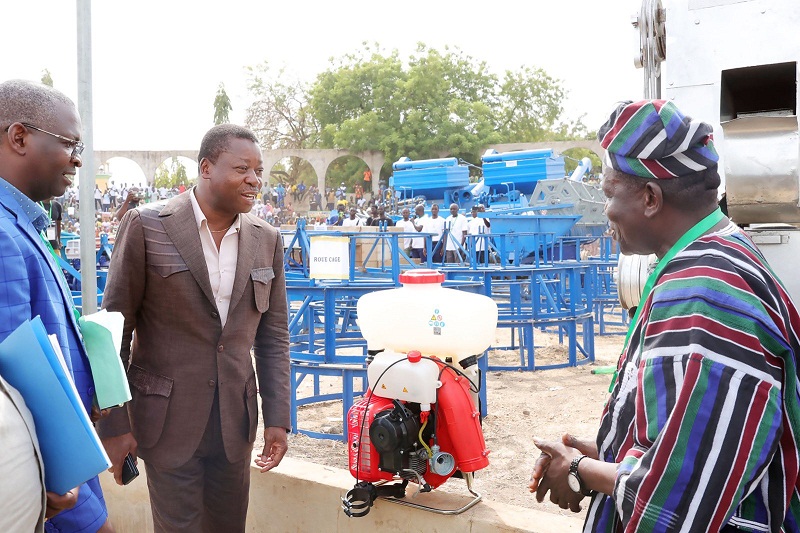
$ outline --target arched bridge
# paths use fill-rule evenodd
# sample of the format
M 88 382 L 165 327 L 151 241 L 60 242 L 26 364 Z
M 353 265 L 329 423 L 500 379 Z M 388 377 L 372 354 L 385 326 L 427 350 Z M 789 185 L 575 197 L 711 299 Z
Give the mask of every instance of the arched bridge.
M 281 160 L 287 157 L 298 157 L 308 162 L 316 173 L 320 190 L 325 190 L 325 177 L 330 166 L 336 159 L 347 156 L 359 157 L 367 166 L 374 176 L 379 176 L 381 168 L 385 162 L 385 158 L 382 152 L 378 151 L 352 152 L 348 150 L 328 149 L 279 149 L 277 150 L 265 150 L 263 154 L 265 168 L 270 170 Z M 117 157 L 122 157 L 133 161 L 142 169 L 149 185 L 153 183 L 158 166 L 173 157 L 180 156 L 197 161 L 199 152 L 195 150 L 172 150 L 170 151 L 96 151 L 95 156 L 98 166 L 102 165 L 107 168 L 109 159 Z M 373 192 L 377 192 L 378 179 L 372 180 Z
M 381 167 L 385 164 L 385 155 L 379 151 L 354 152 L 341 149 L 278 149 L 263 151 L 265 168 L 270 170 L 281 160 L 288 157 L 298 157 L 308 162 L 316 172 L 319 190 L 325 190 L 325 177 L 330 166 L 336 159 L 347 156 L 352 156 L 362 159 L 374 176 L 379 176 Z M 124 157 L 134 162 L 142 169 L 149 184 L 153 183 L 158 166 L 173 157 L 182 156 L 197 162 L 198 150 L 171 150 L 169 151 L 96 151 L 95 155 L 98 166 L 103 165 L 107 167 L 108 161 L 115 157 Z M 576 140 L 571 141 L 497 144 L 486 146 L 501 152 L 549 148 L 560 154 L 571 148 L 586 148 L 601 156 L 603 149 L 597 140 Z M 378 191 L 378 179 L 372 179 L 373 193 Z

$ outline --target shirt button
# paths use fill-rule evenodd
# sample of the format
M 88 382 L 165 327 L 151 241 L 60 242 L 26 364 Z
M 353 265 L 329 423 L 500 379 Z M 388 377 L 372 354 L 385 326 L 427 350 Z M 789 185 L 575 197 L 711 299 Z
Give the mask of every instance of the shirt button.
M 215 387 L 216 383 L 214 380 L 209 380 L 208 383 L 209 387 Z
M 222 344 L 218 345 L 217 350 L 218 352 L 222 352 L 224 348 Z
M 89 387 L 87 393 L 88 391 L 88 395 L 93 396 L 95 392 L 95 388 L 93 387 Z

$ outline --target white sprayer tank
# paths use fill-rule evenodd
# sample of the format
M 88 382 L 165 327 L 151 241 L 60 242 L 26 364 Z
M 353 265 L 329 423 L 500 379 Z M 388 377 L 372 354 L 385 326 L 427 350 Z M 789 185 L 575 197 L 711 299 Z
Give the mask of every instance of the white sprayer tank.
M 369 387 L 376 396 L 421 404 L 422 410 L 430 410 L 430 404 L 436 403 L 436 390 L 439 386 L 438 378 L 440 370 L 438 365 L 430 359 L 423 359 L 419 351 L 412 351 L 408 353 L 398 353 L 391 350 L 384 350 L 375 356 L 373 361 L 369 365 L 367 370 Z
M 401 288 L 373 292 L 361 296 L 357 304 L 358 324 L 370 350 L 383 349 L 401 353 L 417 350 L 424 356 L 452 357 L 454 361 L 460 361 L 468 356 L 481 354 L 492 344 L 496 332 L 498 312 L 496 304 L 490 297 L 442 287 L 445 275 L 435 270 L 417 269 L 406 271 L 400 275 Z

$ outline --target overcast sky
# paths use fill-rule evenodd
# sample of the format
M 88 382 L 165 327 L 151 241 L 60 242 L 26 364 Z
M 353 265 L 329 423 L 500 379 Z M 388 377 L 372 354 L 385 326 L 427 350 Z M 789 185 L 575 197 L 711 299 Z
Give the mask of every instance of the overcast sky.
M 245 68 L 267 61 L 309 81 L 329 66 L 328 60 L 360 49 L 362 41 L 377 41 L 385 49 L 398 49 L 403 56 L 411 52 L 419 41 L 440 50 L 446 45 L 457 46 L 476 59 L 487 61 L 497 74 L 524 66 L 539 67 L 561 81 L 569 96 L 565 107 L 567 118 L 574 119 L 586 113 L 585 124 L 596 130 L 616 100 L 642 97 L 642 72 L 632 66 L 637 35 L 630 22 L 640 3 L 636 0 L 532 0 L 508 2 L 477 2 L 469 0 L 406 0 L 402 2 L 343 0 L 337 2 L 228 0 L 219 2 L 165 0 L 109 1 L 92 2 L 94 131 L 95 150 L 197 149 L 204 132 L 213 125 L 213 101 L 219 82 L 224 82 L 233 103 L 232 121 L 241 123 L 248 103 Z M 5 2 L 2 9 L 5 50 L 0 61 L 0 80 L 15 78 L 39 80 L 44 69 L 50 70 L 56 87 L 77 100 L 76 6 L 74 0 L 29 0 L 25 2 Z

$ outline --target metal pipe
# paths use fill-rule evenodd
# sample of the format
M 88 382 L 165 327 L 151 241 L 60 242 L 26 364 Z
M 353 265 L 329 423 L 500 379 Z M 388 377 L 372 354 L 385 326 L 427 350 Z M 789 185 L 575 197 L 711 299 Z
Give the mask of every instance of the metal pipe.
M 91 36 L 91 0 L 77 0 L 77 50 L 78 72 L 78 108 L 82 121 L 83 129 L 82 140 L 85 146 L 82 156 L 82 166 L 79 171 L 79 192 L 81 231 L 80 243 L 82 314 L 87 315 L 97 311 L 97 285 L 95 231 L 95 206 L 94 202 L 95 172 L 93 137 L 92 74 Z

